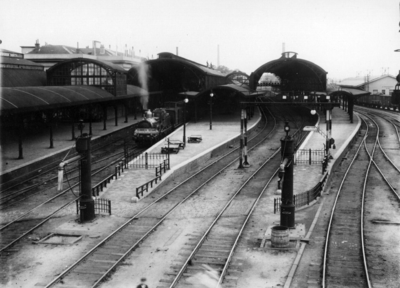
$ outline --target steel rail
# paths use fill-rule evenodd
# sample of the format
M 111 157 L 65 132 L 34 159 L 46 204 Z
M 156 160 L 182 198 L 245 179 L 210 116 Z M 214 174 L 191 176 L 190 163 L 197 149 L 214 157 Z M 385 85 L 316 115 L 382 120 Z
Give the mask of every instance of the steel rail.
M 371 158 L 374 165 L 377 169 L 380 174 L 383 178 L 391 190 L 396 196 L 398 200 L 400 200 L 400 196 L 397 192 L 395 188 L 389 183 L 389 181 L 384 174 L 378 165 L 370 154 L 368 153 Z M 390 158 L 386 153 L 381 145 L 379 138 L 378 136 L 377 141 L 378 145 L 381 151 L 385 157 L 388 162 L 392 164 L 392 165 L 398 173 L 400 173 L 400 169 L 392 162 Z M 379 126 L 377 122 L 371 117 L 367 115 L 363 114 L 366 117 L 373 121 L 376 126 L 378 127 L 378 132 L 379 130 Z M 379 136 L 379 132 L 377 135 Z
M 265 185 L 255 202 L 253 204 L 237 236 L 234 243 L 233 247 L 232 247 L 227 259 L 226 263 L 222 271 L 219 279 L 217 285 L 221 285 L 228 268 L 233 256 L 233 254 L 238 244 L 239 240 L 243 233 L 243 231 L 253 213 L 253 212 L 257 205 L 260 199 L 263 195 L 272 180 L 273 180 L 280 169 L 279 167 Z
M 39 227 L 45 223 L 49 220 L 57 213 L 66 207 L 70 205 L 75 202 L 77 202 L 75 201 L 81 198 L 79 197 L 78 197 L 73 200 L 67 203 L 60 207 L 55 211 L 49 215 L 43 220 L 33 227 L 8 244 L 4 247 L 0 248 L 0 253 L 2 252 L 13 245 L 21 239 Z
M 181 278 L 190 260 L 192 259 L 206 239 L 209 234 L 220 218 L 236 197 L 250 181 L 254 178 L 256 174 L 258 174 L 260 170 L 264 168 L 267 163 L 269 163 L 272 158 L 275 157 L 280 150 L 280 147 L 255 171 L 251 174 L 243 184 L 234 192 L 232 196 L 229 200 L 223 207 L 204 233 L 190 254 L 185 261 L 182 267 L 175 277 L 174 281 L 170 284 L 169 288 L 173 288 L 178 282 Z M 278 170 L 276 170 L 271 178 L 274 178 Z M 263 188 L 261 193 L 263 193 L 266 187 Z M 269 184 L 272 179 L 269 179 L 268 184 Z M 247 221 L 249 217 L 246 217 L 246 224 Z M 258 196 L 257 203 L 260 196 Z M 252 207 L 251 212 L 254 211 Z M 242 225 L 241 230 L 242 232 L 243 227 Z M 235 243 L 238 239 L 237 237 Z
M 355 161 L 365 141 L 368 134 L 368 124 L 367 127 L 365 135 L 358 148 L 343 176 L 342 180 L 339 186 L 337 194 L 335 198 L 330 217 L 328 224 L 326 235 L 324 251 L 322 273 L 323 271 L 322 280 L 322 287 L 325 288 L 326 286 L 326 281 L 327 259 L 327 254 L 328 252 L 330 235 L 332 226 L 333 218 L 336 208 L 339 196 L 340 196 L 344 183 L 347 178 L 347 176 Z
M 360 226 L 361 230 L 360 234 L 361 238 L 361 242 L 364 268 L 366 280 L 367 280 L 368 288 L 372 287 L 372 286 L 370 282 L 369 273 L 367 264 L 367 260 L 365 248 L 364 229 L 364 215 L 365 201 L 365 197 L 367 185 L 368 175 L 369 175 L 371 166 L 372 166 L 374 154 L 378 143 L 379 141 L 379 126 L 375 125 L 377 130 L 375 141 L 371 155 L 369 152 L 367 146 L 366 141 L 364 141 L 364 146 L 366 151 L 369 156 L 370 160 L 367 168 L 366 175 L 364 179 L 364 183 L 363 187 L 361 203 L 360 219 L 361 221 Z
M 144 213 L 157 203 L 172 193 L 178 188 L 186 183 L 210 167 L 218 163 L 221 159 L 225 158 L 231 154 L 237 152 L 238 148 L 233 149 L 227 153 L 219 157 L 214 161 L 197 172 L 165 193 L 134 215 L 119 227 L 91 249 L 87 253 L 82 256 L 76 261 L 45 286 L 45 288 L 50 287 L 54 285 L 70 272 L 85 259 L 95 252 L 98 248 L 109 240 L 121 231 L 135 219 Z M 111 269 L 107 270 L 105 274 L 100 277 L 100 280 L 93 284 L 92 288 L 93 287 L 97 286 L 112 270 L 116 266 L 133 250 L 137 247 L 137 245 L 147 237 L 154 229 L 153 227 L 142 237 L 127 250 L 129 251 L 123 254 L 113 265 Z M 205 185 L 215 177 L 222 172 L 218 172 L 211 178 L 197 189 L 191 195 Z M 234 157 L 236 158 L 223 168 L 224 169 L 237 161 L 238 157 Z M 269 132 L 267 136 L 262 139 L 259 143 L 269 136 L 270 133 L 274 130 L 276 126 L 276 121 L 274 127 L 271 132 Z M 255 139 L 261 132 L 250 139 L 251 140 Z M 174 209 L 180 205 L 176 205 L 172 208 Z M 154 225 L 158 226 L 162 221 Z M 267 125 L 266 121 L 263 130 Z M 186 201 L 186 198 L 180 202 Z

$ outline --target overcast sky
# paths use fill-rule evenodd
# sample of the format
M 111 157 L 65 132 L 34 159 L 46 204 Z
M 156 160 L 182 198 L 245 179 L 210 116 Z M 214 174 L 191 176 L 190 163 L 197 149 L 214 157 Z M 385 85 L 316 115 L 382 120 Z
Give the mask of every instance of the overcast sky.
M 220 64 L 232 69 L 239 69 L 249 74 L 262 65 L 280 57 L 285 42 L 285 50 L 297 52 L 299 58 L 313 62 L 328 72 L 328 78 L 341 79 L 369 74 L 380 76 L 384 69 L 392 75 L 396 76 L 400 69 L 400 53 L 393 50 L 400 49 L 400 26 L 399 0 L 221 0 L 74 0 L 62 1 L 56 0 L 1 0 L 0 19 L 0 30 L 1 48 L 21 52 L 20 46 L 34 45 L 37 38 L 41 44 L 65 45 L 76 47 L 78 41 L 80 47 L 92 46 L 92 41 L 96 40 L 108 47 L 122 51 L 126 44 L 134 49 L 137 55 L 156 59 L 159 52 L 175 52 L 179 46 L 179 56 L 204 64 L 208 61 L 217 64 L 217 45 L 220 49 Z

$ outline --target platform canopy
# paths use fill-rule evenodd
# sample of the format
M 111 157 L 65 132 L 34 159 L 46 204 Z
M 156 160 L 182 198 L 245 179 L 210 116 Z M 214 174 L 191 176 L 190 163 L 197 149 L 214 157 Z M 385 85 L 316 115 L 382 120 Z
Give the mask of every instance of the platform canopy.
M 327 78 L 326 80 L 327 72 L 319 66 L 309 61 L 297 58 L 297 53 L 293 52 L 284 52 L 280 58 L 266 63 L 261 66 L 250 75 L 250 88 L 255 91 L 257 84 L 263 73 L 272 73 L 280 78 L 280 82 L 279 87 L 281 91 L 292 91 L 296 93 L 303 91 L 308 94 L 312 91 L 326 91 Z
M 9 113 L 14 113 L 12 114 L 27 112 L 69 107 L 94 103 L 99 103 L 109 101 L 115 101 L 132 98 L 135 94 L 116 97 L 110 93 L 102 89 L 91 86 L 37 86 L 33 87 L 0 87 L 0 114 L 3 115 Z
M 356 97 L 366 96 L 371 94 L 370 92 L 358 89 L 350 88 L 345 88 L 341 87 L 340 90 L 334 91 L 329 93 L 329 95 L 334 96 L 349 96 L 354 98 L 354 97 L 358 98 Z

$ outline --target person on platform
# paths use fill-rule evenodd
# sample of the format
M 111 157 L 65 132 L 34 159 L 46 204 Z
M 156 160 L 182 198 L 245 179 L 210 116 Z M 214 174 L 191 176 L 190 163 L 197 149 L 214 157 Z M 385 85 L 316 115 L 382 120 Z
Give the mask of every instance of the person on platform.
M 139 285 L 138 284 L 136 288 L 149 288 L 147 284 L 146 283 L 147 279 L 145 278 L 141 278 L 141 283 Z

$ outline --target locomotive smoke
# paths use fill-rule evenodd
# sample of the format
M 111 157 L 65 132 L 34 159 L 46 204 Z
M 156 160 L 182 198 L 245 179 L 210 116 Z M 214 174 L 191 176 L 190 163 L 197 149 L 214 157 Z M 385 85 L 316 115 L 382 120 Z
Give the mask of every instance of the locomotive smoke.
M 145 90 L 144 91 L 142 94 L 141 98 L 141 102 L 143 109 L 143 110 L 147 110 L 148 102 L 149 98 L 148 87 L 148 82 L 147 84 L 148 78 L 148 66 L 145 62 L 141 62 L 141 63 L 138 70 L 139 77 L 139 81 L 141 85 L 141 88 Z

